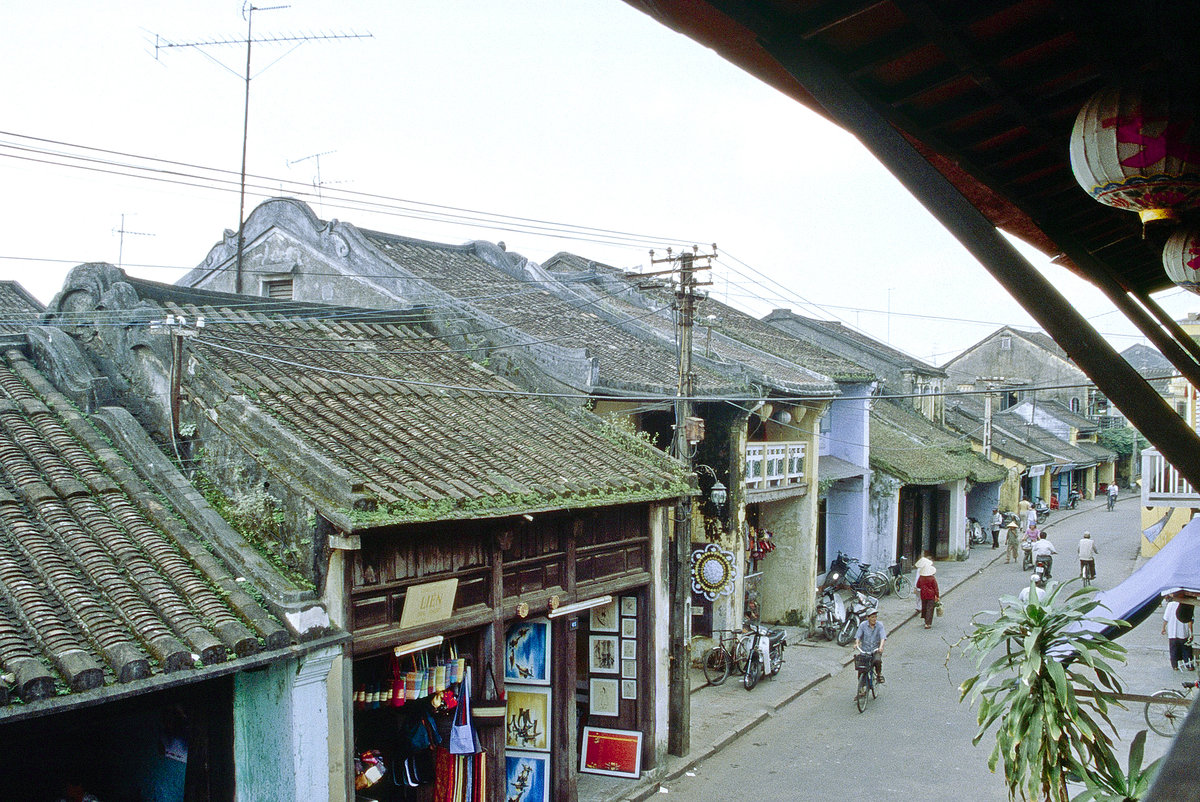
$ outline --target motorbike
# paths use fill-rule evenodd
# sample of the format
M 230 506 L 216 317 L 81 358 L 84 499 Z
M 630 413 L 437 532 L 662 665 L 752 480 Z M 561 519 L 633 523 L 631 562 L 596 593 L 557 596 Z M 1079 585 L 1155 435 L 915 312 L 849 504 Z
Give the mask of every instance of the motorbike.
M 1032 569 L 1034 564 L 1032 553 L 1032 542 L 1026 538 L 1022 538 L 1021 546 L 1023 558 L 1022 561 L 1022 571 L 1028 571 Z
M 1041 572 L 1044 579 L 1052 579 L 1051 570 L 1053 559 L 1051 555 L 1046 555 L 1038 556 L 1035 560 L 1035 570 Z
M 1070 491 L 1066 505 L 1066 509 L 1071 510 L 1076 509 L 1081 497 L 1081 493 L 1077 490 L 1074 489 Z
M 866 619 L 868 612 L 874 609 L 878 609 L 878 599 L 856 591 L 846 607 L 846 619 L 837 634 L 837 644 L 843 646 L 851 643 L 854 639 L 860 623 Z
M 786 645 L 786 634 L 784 630 L 755 624 L 751 624 L 747 634 L 742 637 L 750 639 L 748 660 L 743 680 L 744 687 L 748 690 L 752 690 L 763 676 L 773 676 L 779 673 L 783 662 L 783 656 Z
M 816 607 L 816 625 L 826 639 L 833 640 L 837 638 L 838 634 L 846 620 L 846 607 L 841 597 L 836 591 L 836 586 L 827 582 L 819 592 Z
M 1048 517 L 1050 513 L 1050 507 L 1044 500 L 1040 499 L 1035 499 L 1033 506 L 1037 514 L 1037 522 L 1040 524 L 1044 522 Z

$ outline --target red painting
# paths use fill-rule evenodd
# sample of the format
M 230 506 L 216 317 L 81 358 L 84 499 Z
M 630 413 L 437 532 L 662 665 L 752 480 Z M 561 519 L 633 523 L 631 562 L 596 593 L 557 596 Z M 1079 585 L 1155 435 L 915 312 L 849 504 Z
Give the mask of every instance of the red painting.
M 580 768 L 580 772 L 635 778 L 639 778 L 640 772 L 642 733 L 638 731 L 628 731 L 589 727 L 584 730 Z

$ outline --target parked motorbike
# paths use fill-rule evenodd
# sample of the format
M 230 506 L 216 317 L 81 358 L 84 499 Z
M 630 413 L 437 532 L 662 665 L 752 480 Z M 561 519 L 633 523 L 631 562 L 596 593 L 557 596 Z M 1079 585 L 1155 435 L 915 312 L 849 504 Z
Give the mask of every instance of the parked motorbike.
M 1066 509 L 1075 510 L 1081 498 L 1081 494 L 1077 489 L 1072 489 L 1069 494 L 1066 506 Z
M 878 608 L 878 598 L 868 596 L 856 591 L 846 607 L 846 619 L 837 635 L 837 643 L 843 646 L 851 643 L 854 639 L 860 623 L 865 620 L 869 611 Z
M 1048 517 L 1050 513 L 1050 507 L 1043 499 L 1035 499 L 1033 506 L 1037 514 L 1037 520 L 1039 524 L 1043 523 Z
M 770 628 L 752 623 L 743 637 L 749 639 L 749 656 L 743 680 L 744 687 L 748 690 L 752 690 L 763 676 L 773 676 L 779 673 L 783 662 L 783 655 L 786 644 L 786 632 L 778 628 Z
M 841 597 L 836 591 L 836 587 L 827 581 L 819 592 L 816 607 L 816 626 L 825 638 L 832 641 L 836 638 L 846 619 L 846 612 L 845 605 Z

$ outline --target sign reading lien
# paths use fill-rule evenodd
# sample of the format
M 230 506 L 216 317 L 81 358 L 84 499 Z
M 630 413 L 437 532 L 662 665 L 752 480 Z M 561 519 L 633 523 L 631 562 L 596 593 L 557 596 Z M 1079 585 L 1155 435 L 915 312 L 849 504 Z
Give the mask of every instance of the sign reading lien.
M 580 768 L 580 772 L 635 778 L 639 778 L 640 770 L 642 733 L 638 731 L 630 731 L 589 727 L 584 727 L 584 733 Z
M 458 581 L 457 577 L 410 587 L 407 591 L 399 624 L 402 629 L 428 624 L 450 618 L 453 613 Z

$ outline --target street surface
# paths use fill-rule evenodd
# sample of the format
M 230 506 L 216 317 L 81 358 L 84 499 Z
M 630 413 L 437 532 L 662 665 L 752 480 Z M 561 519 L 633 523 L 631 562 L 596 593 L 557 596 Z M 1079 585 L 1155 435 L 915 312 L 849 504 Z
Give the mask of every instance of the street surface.
M 982 570 L 943 598 L 946 613 L 927 631 L 916 618 L 891 631 L 885 647 L 885 684 L 863 714 L 858 713 L 853 700 L 856 678 L 852 666 L 817 686 L 687 774 L 664 786 L 664 791 L 685 800 L 766 802 L 770 800 L 848 799 L 1008 800 L 1002 777 L 987 770 L 987 759 L 995 740 L 992 729 L 973 747 L 976 709 L 958 701 L 959 682 L 975 672 L 974 661 L 965 659 L 954 645 L 970 628 L 974 613 L 997 609 L 999 595 L 1014 595 L 1029 584 L 1028 572 L 1004 563 L 1003 549 L 974 548 L 970 559 Z M 1140 536 L 1138 502 L 1127 496 L 1110 514 L 1102 500 L 1084 502 L 1078 512 L 1053 511 L 1047 535 L 1059 552 L 1052 571 L 1057 581 L 1077 575 L 1076 545 L 1084 529 L 1090 530 L 1099 550 L 1096 586 L 1102 590 L 1123 581 L 1134 570 Z M 1117 641 L 1129 650 L 1128 664 L 1118 669 L 1127 692 L 1148 694 L 1164 687 L 1177 687 L 1188 675 L 1171 671 L 1166 656 L 1166 639 L 1160 635 L 1161 611 Z M 1130 704 L 1128 711 L 1117 710 L 1113 719 L 1123 740 L 1116 748 L 1124 766 L 1129 740 L 1140 729 L 1147 729 L 1141 704 Z M 1150 731 L 1147 742 L 1147 762 L 1166 751 L 1168 741 Z M 705 715 L 704 708 L 693 708 L 693 717 Z

